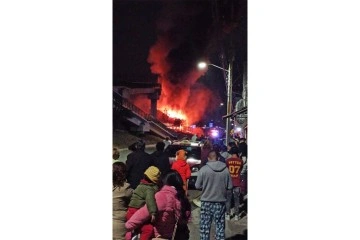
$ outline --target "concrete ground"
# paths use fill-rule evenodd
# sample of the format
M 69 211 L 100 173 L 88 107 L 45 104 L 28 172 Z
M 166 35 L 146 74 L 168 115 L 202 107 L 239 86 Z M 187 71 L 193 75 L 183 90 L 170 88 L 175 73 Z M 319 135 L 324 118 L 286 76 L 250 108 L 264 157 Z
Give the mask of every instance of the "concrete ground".
M 232 217 L 232 219 L 228 221 L 226 221 L 225 230 L 225 235 L 227 240 L 243 240 L 247 239 L 247 216 L 245 216 L 238 220 L 240 221 L 235 221 Z M 190 240 L 198 240 L 200 239 L 199 235 L 200 231 L 199 225 L 200 221 L 200 208 L 192 204 L 192 218 L 188 225 L 190 232 Z M 194 198 L 195 198 L 200 195 L 201 192 L 197 190 L 189 190 L 189 198 L 191 202 Z M 213 222 L 211 229 L 211 236 L 210 240 L 215 240 L 215 226 Z

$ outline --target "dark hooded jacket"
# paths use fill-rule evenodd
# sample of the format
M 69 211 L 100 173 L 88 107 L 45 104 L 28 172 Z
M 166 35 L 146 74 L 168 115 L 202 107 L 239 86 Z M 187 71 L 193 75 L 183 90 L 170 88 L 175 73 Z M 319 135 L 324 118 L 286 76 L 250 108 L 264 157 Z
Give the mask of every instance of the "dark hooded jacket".
M 243 156 L 247 157 L 247 144 L 244 142 L 242 142 L 238 144 L 239 154 L 241 154 L 241 156 Z
M 136 189 L 136 188 L 139 184 L 141 179 L 142 179 L 147 168 L 153 165 L 153 160 L 151 156 L 147 153 L 142 150 L 139 150 L 129 154 L 127 157 L 126 165 L 127 169 L 127 181 L 130 185 L 132 189 Z
M 218 161 L 208 161 L 205 166 L 200 169 L 195 185 L 196 189 L 202 189 L 201 201 L 212 202 L 226 202 L 227 189 L 228 190 L 233 188 L 232 181 L 230 174 L 227 168 L 225 163 Z
M 170 167 L 169 157 L 168 153 L 161 151 L 156 151 L 151 154 L 151 155 L 153 158 L 153 162 L 154 166 L 155 166 L 160 170 L 161 174 L 161 176 L 165 176 L 170 170 L 171 166 Z

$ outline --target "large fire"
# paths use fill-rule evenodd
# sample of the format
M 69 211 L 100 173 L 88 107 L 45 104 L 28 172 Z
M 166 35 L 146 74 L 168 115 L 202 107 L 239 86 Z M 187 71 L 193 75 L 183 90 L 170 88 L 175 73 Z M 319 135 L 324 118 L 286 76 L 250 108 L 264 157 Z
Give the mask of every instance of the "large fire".
M 151 71 L 158 75 L 158 81 L 161 85 L 161 93 L 160 98 L 157 103 L 158 109 L 162 111 L 171 118 L 177 118 L 183 120 L 186 125 L 192 125 L 203 119 L 205 114 L 210 112 L 217 106 L 219 105 L 220 101 L 217 93 L 213 92 L 204 85 L 196 81 L 205 73 L 205 70 L 200 71 L 195 67 L 187 72 L 178 77 L 175 81 L 170 79 L 169 74 L 173 66 L 167 61 L 167 56 L 172 48 L 175 48 L 168 41 L 164 40 L 165 36 L 161 36 L 155 44 L 150 50 L 148 60 L 151 65 Z M 135 105 L 148 112 L 150 108 L 150 100 L 145 96 L 137 96 L 135 100 Z
M 199 70 L 194 63 L 201 58 L 206 58 L 207 50 L 206 45 L 203 38 L 200 45 L 198 39 L 192 39 L 191 37 L 196 35 L 191 34 L 194 29 L 194 22 L 197 19 L 204 19 L 199 15 L 201 8 L 199 4 L 199 11 L 195 11 L 188 9 L 183 9 L 184 11 L 167 12 L 158 24 L 158 35 L 157 40 L 154 45 L 150 48 L 147 61 L 150 65 L 150 71 L 158 76 L 158 81 L 161 85 L 161 93 L 160 98 L 157 103 L 157 109 L 164 113 L 166 117 L 170 118 L 183 120 L 181 124 L 189 126 L 195 124 L 204 118 L 204 115 L 212 111 L 220 102 L 217 91 L 213 92 L 204 85 L 198 82 L 199 78 L 204 75 L 206 70 Z M 150 101 L 145 97 L 139 97 L 135 100 L 135 104 L 144 110 L 145 108 L 149 113 L 150 105 Z M 198 24 L 197 32 L 202 30 L 205 34 L 209 32 L 204 29 L 203 24 Z M 195 49 L 193 44 L 197 44 Z M 189 7 L 191 6 L 183 5 Z

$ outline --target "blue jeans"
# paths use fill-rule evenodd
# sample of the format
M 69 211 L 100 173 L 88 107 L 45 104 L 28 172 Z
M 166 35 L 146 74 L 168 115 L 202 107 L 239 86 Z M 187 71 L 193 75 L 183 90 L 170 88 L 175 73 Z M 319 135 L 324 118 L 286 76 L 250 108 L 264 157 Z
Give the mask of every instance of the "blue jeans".
M 216 229 L 216 240 L 225 240 L 225 203 L 221 202 L 206 202 L 202 201 L 201 203 L 200 218 L 200 240 L 210 240 L 210 231 L 211 225 L 213 218 L 214 218 Z
M 235 210 L 235 214 L 239 214 L 240 196 L 241 189 L 239 188 L 241 187 L 234 187 L 232 190 L 228 190 L 227 193 L 226 210 L 227 213 L 230 213 L 231 206 L 232 196 L 234 197 Z

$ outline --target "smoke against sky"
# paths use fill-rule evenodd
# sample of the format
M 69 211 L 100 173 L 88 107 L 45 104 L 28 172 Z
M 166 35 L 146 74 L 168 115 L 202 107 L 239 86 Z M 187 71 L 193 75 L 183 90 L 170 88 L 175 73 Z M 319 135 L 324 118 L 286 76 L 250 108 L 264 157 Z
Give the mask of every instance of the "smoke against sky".
M 205 73 L 196 68 L 197 62 L 207 57 L 207 51 L 212 40 L 212 17 L 209 4 L 208 5 L 197 2 L 178 2 L 175 4 L 165 4 L 157 23 L 157 42 L 150 48 L 148 61 L 151 65 L 151 69 L 152 73 L 157 74 L 159 83 L 162 85 L 162 93 L 158 102 L 159 109 L 172 109 L 176 111 L 181 110 L 187 117 L 187 124 L 193 124 L 200 120 L 206 112 L 210 110 L 211 106 L 216 106 L 212 102 L 221 102 L 216 92 L 214 93 L 204 85 L 196 81 Z
M 200 120 L 211 119 L 214 115 L 214 109 L 218 107 L 220 102 L 226 102 L 224 74 L 218 69 L 208 68 L 208 72 L 199 71 L 196 66 L 199 60 L 209 60 L 216 65 L 223 66 L 219 61 L 222 45 L 226 43 L 225 39 L 236 27 L 239 16 L 238 12 L 240 4 L 245 7 L 242 11 L 246 10 L 246 0 L 190 1 L 161 1 L 155 0 L 143 1 L 114 0 L 114 86 L 123 82 L 159 82 L 162 86 L 162 90 L 158 104 L 158 109 L 162 110 L 172 108 L 184 112 L 189 118 L 188 124 L 194 123 Z M 241 85 L 235 82 L 241 74 L 242 62 L 246 57 L 246 53 L 239 52 L 239 48 L 246 49 L 246 35 L 241 38 L 235 35 L 236 57 L 241 56 L 239 64 L 234 64 L 234 82 L 233 89 Z M 150 108 L 150 100 L 145 96 L 137 96 L 135 104 L 147 112 Z M 242 31 L 246 33 L 246 28 L 242 27 Z M 225 52 L 225 62 L 227 57 Z M 241 17 L 246 16 L 242 13 Z

